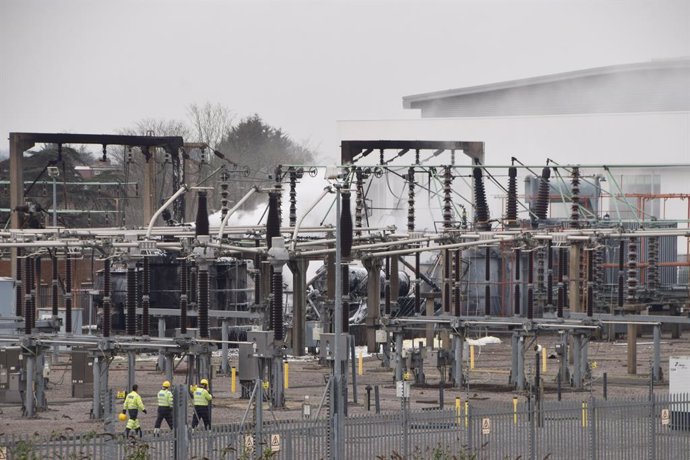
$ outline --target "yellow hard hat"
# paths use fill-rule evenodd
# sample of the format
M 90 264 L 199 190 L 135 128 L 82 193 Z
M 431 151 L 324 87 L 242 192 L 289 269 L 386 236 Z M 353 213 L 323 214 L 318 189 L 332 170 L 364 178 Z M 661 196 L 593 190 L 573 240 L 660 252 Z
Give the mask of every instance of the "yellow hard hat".
M 207 387 L 209 383 L 207 379 L 201 379 L 200 384 L 203 385 L 207 385 Z
M 171 384 L 170 383 L 170 382 L 166 380 L 162 383 L 162 387 L 167 388 L 169 388 Z
M 124 421 L 128 418 L 127 417 L 125 414 L 121 413 L 120 413 L 118 417 L 119 421 Z

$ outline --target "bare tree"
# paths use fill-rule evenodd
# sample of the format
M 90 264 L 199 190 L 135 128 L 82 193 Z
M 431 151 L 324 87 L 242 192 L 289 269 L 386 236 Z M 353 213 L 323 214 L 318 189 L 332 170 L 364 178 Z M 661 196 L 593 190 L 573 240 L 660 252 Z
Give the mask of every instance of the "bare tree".
M 228 133 L 231 128 L 234 117 L 233 113 L 223 104 L 207 102 L 201 105 L 195 103 L 188 106 L 188 115 L 192 129 L 191 133 L 195 141 L 200 142 L 204 142 L 212 148 L 216 150 L 224 136 Z

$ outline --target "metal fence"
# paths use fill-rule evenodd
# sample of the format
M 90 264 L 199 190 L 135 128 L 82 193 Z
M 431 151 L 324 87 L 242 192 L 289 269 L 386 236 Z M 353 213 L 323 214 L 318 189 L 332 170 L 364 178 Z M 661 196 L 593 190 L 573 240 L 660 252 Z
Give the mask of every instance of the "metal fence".
M 550 459 L 690 459 L 690 397 L 686 395 L 669 396 L 665 395 L 642 400 L 601 400 L 590 398 L 583 401 L 545 402 L 539 405 L 524 401 L 498 406 L 494 402 L 456 401 L 456 408 L 443 410 L 404 410 L 392 413 L 355 415 L 347 418 L 345 425 L 345 458 L 350 459 Z M 92 433 L 79 435 L 54 434 L 50 436 L 0 436 L 0 458 L 17 459 L 225 459 L 273 458 L 278 459 L 327 459 L 332 451 L 332 418 L 315 420 L 269 421 L 256 428 L 252 423 L 219 425 L 208 431 L 179 430 L 177 439 L 169 430 L 156 437 L 149 431 L 140 439 L 126 439 L 121 435 Z

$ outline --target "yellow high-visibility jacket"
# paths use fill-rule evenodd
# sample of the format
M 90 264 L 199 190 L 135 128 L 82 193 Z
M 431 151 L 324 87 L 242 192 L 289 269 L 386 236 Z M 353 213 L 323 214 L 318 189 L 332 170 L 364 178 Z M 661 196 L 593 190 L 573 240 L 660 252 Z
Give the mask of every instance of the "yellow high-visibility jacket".
M 137 409 L 142 411 L 146 409 L 143 403 L 142 399 L 138 393 L 132 390 L 126 397 L 123 405 L 123 409 L 127 410 L 132 409 Z
M 194 406 L 208 406 L 210 401 L 212 400 L 212 396 L 205 388 L 199 387 L 193 392 L 193 402 Z

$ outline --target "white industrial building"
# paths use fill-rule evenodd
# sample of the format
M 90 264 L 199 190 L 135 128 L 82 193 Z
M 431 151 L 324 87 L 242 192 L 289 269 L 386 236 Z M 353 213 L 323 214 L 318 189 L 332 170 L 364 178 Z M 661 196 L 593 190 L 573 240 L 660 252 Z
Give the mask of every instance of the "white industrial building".
M 601 217 L 607 213 L 613 218 L 647 220 L 651 218 L 687 220 L 690 206 L 683 194 L 690 194 L 690 57 L 589 69 L 491 84 L 407 96 L 402 99 L 404 108 L 420 110 L 421 118 L 394 120 L 350 120 L 337 122 L 339 138 L 343 140 L 373 140 L 380 139 L 480 141 L 485 143 L 485 165 L 509 165 L 513 156 L 526 165 L 542 166 L 548 163 L 579 165 L 647 165 L 639 168 L 582 168 L 583 175 L 601 175 L 606 190 L 613 194 L 647 194 L 643 204 L 644 212 L 636 211 L 626 202 L 604 198 L 600 204 Z M 372 220 L 398 224 L 403 220 L 394 209 L 405 206 L 403 192 L 378 181 L 380 189 L 373 192 L 389 197 L 385 209 L 375 210 Z M 439 189 L 430 173 L 429 218 L 420 220 L 420 227 L 431 228 L 432 222 L 441 220 L 438 201 L 433 192 Z M 502 190 L 489 186 L 492 218 L 501 218 Z M 455 177 L 454 190 L 471 200 L 470 178 Z M 551 203 L 551 215 L 555 217 L 563 216 L 568 207 Z M 446 153 L 430 160 L 428 164 L 448 164 L 453 161 Z M 459 153 L 454 156 L 456 164 L 470 164 L 469 158 Z M 410 164 L 410 159 L 406 156 L 392 162 L 389 166 Z M 497 182 L 506 181 L 505 172 L 497 172 Z M 677 197 L 659 198 L 651 196 L 681 194 Z M 640 198 L 628 198 L 632 204 L 639 204 Z M 650 167 L 662 164 L 679 166 L 673 167 Z M 678 252 L 685 252 L 684 241 Z

